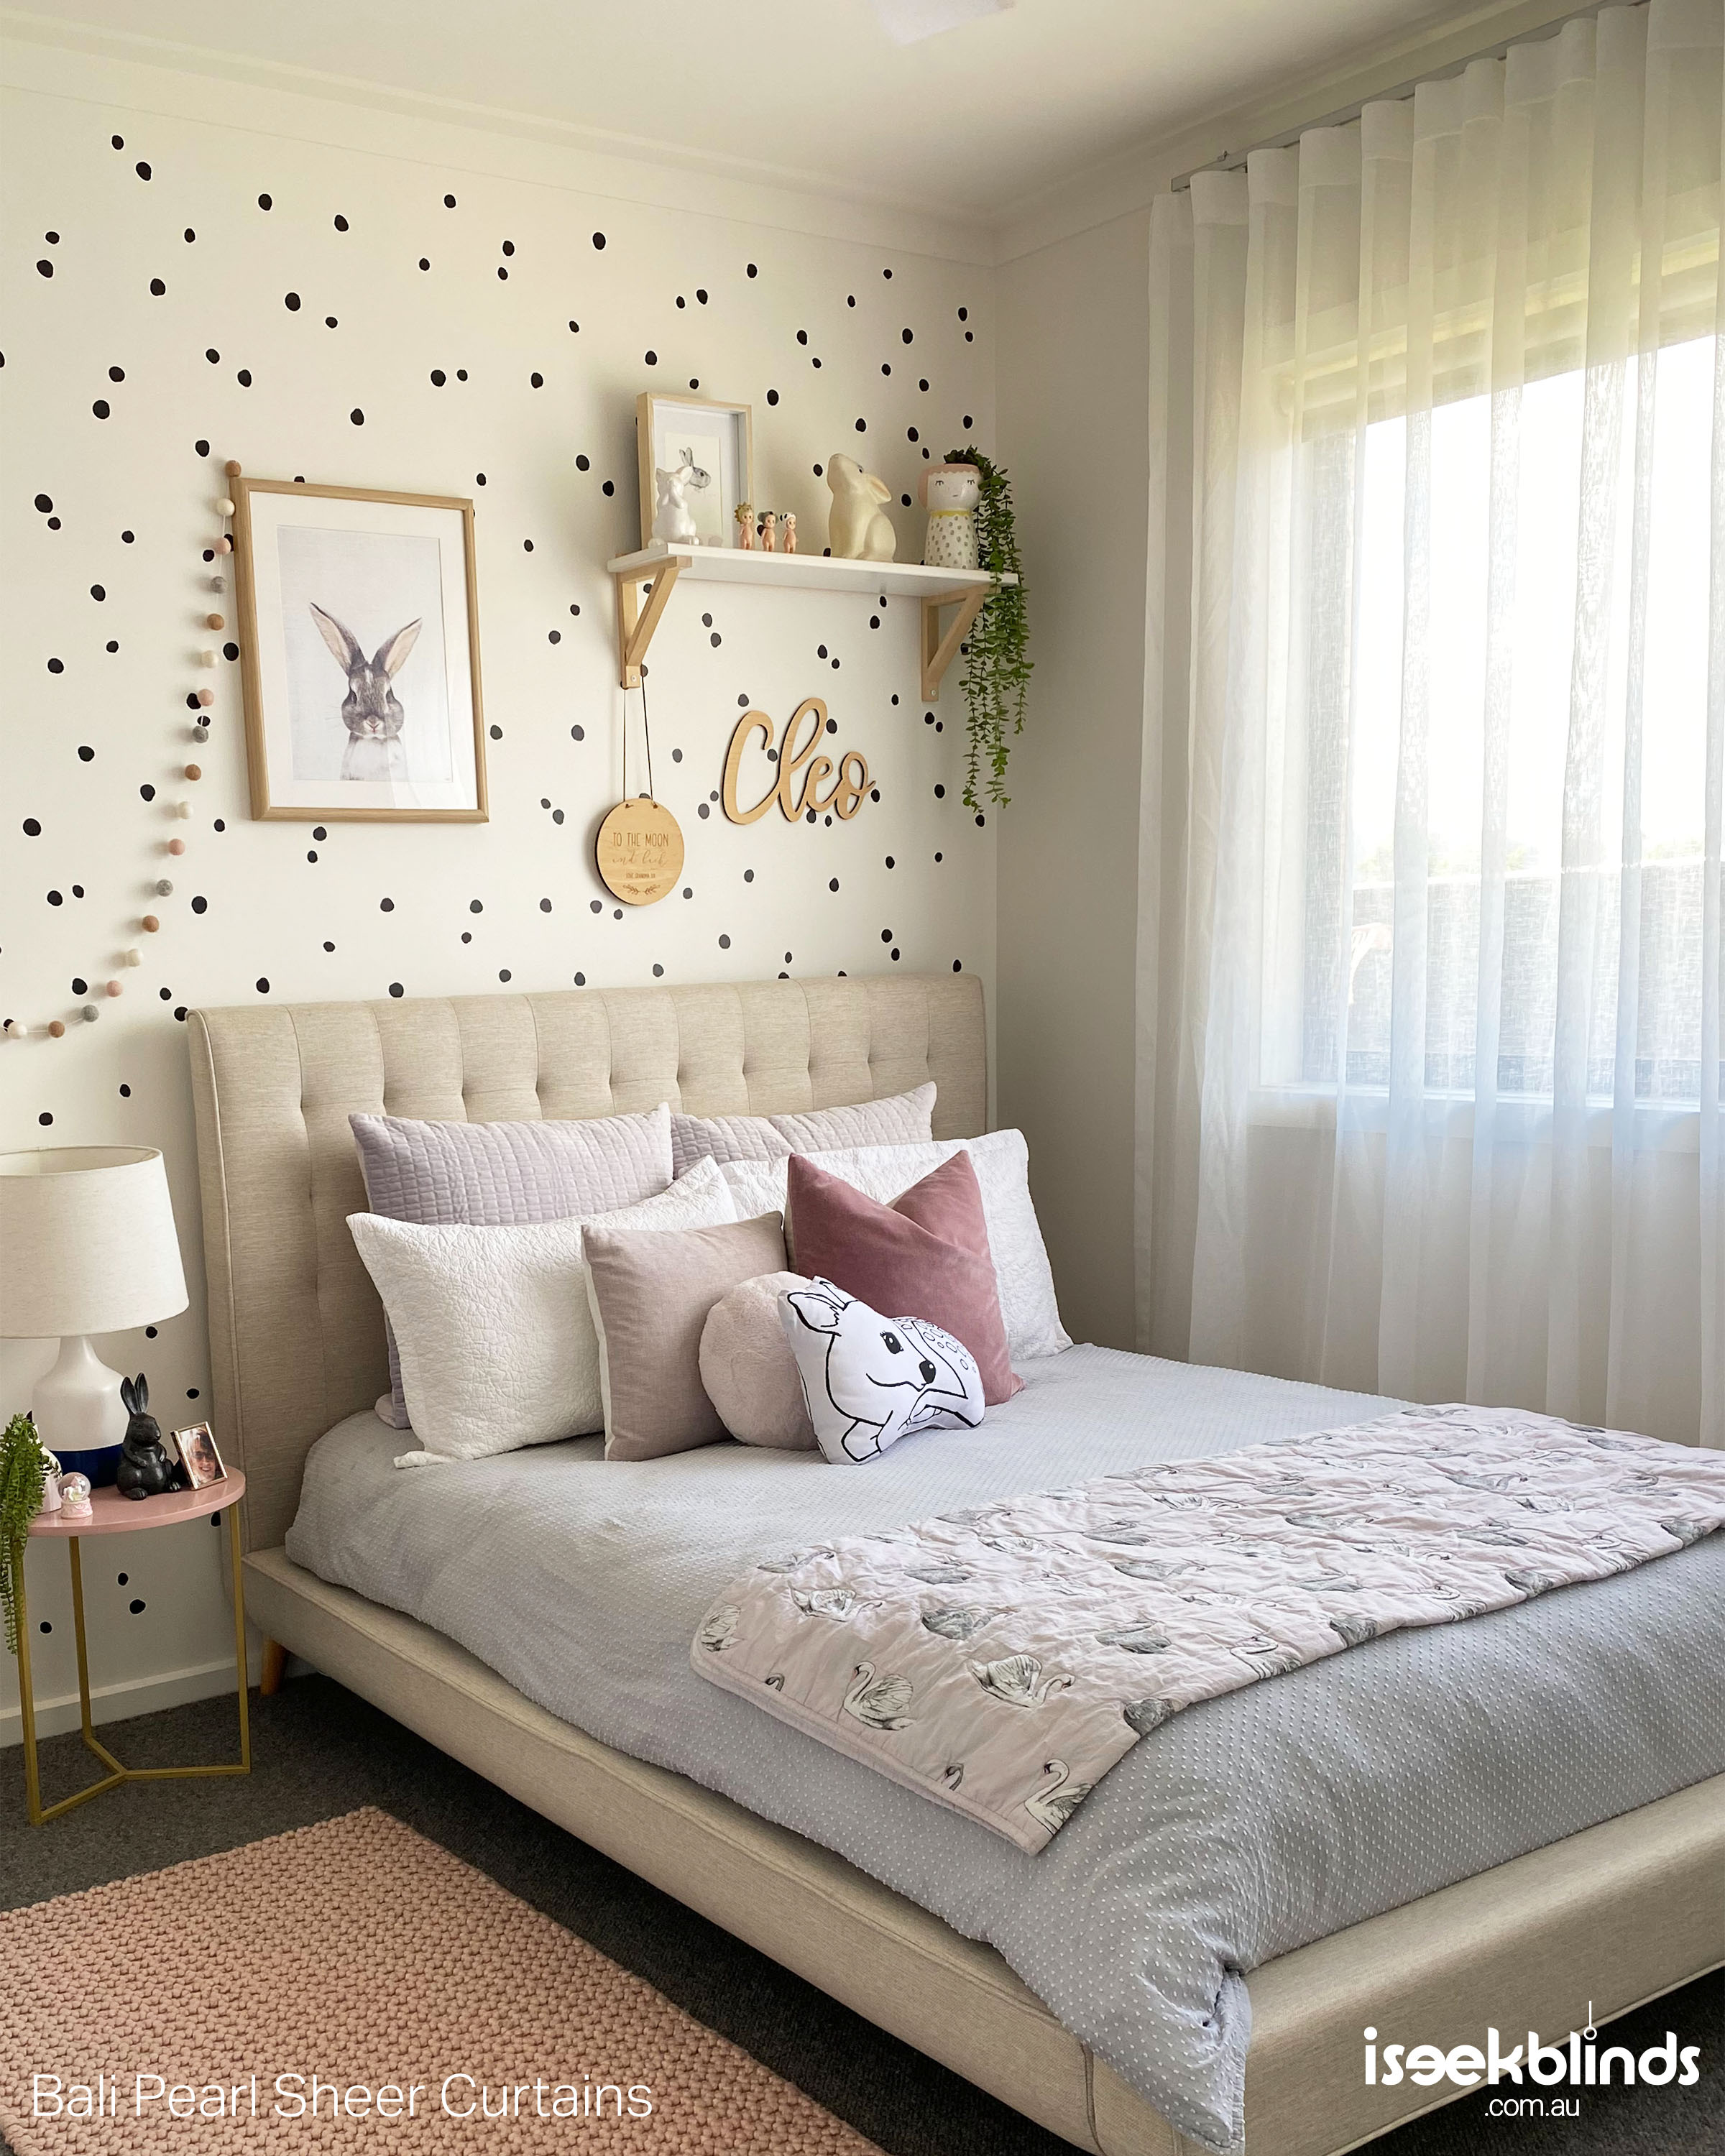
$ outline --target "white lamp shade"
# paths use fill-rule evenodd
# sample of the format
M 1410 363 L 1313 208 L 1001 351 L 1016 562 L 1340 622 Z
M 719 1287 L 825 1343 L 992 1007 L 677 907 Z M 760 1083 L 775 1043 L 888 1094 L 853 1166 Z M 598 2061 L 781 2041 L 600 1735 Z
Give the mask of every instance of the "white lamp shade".
M 151 1148 L 64 1147 L 0 1154 L 0 1337 L 46 1338 L 126 1330 L 167 1317 L 187 1307 L 188 1299 L 162 1153 Z

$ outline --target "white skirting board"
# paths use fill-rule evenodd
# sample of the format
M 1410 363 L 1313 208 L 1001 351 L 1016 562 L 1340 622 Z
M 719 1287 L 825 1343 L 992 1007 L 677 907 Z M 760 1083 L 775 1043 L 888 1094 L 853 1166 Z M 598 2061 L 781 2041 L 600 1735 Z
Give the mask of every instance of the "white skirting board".
M 202 1698 L 234 1693 L 234 1663 L 232 1655 L 193 1666 L 91 1689 L 92 1719 L 97 1725 L 115 1722 Z M 80 1728 L 79 1698 L 75 1691 L 36 1700 L 36 1726 L 39 1739 Z M 21 1713 L 16 1704 L 0 1708 L 0 1749 L 22 1744 Z M 249 1652 L 249 1681 L 254 1686 L 258 1681 L 260 1646 L 254 1638 Z

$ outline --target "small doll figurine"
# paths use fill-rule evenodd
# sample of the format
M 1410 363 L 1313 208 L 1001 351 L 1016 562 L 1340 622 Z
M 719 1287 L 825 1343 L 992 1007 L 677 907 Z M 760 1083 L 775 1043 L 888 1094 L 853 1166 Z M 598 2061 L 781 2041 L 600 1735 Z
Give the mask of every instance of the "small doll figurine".
M 783 537 L 783 551 L 787 554 L 794 554 L 796 551 L 796 518 L 793 512 L 785 512 L 782 519 Z
M 741 534 L 739 544 L 743 550 L 752 551 L 755 546 L 756 526 L 755 512 L 752 504 L 743 502 L 738 504 L 734 513 L 735 520 Z
M 768 552 L 776 552 L 777 513 L 768 509 L 762 512 L 761 523 L 762 549 Z
M 121 1399 L 131 1417 L 116 1476 L 116 1486 L 121 1495 L 133 1501 L 166 1492 L 172 1486 L 176 1471 L 163 1446 L 159 1424 L 147 1411 L 148 1389 L 146 1377 L 141 1373 L 136 1379 L 122 1379 Z

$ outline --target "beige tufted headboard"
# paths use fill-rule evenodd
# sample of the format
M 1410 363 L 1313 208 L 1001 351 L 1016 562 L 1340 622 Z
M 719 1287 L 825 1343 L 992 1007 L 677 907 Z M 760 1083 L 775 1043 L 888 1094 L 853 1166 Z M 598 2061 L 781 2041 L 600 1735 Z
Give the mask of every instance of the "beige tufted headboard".
M 219 1442 L 247 1473 L 247 1541 L 258 1548 L 280 1544 L 296 1509 L 304 1457 L 322 1432 L 373 1400 L 388 1380 L 380 1304 L 345 1223 L 366 1199 L 348 1117 L 355 1111 L 473 1122 L 585 1116 L 649 1110 L 662 1101 L 695 1114 L 770 1113 L 856 1102 L 937 1081 L 936 1136 L 971 1137 L 988 1127 L 984 1017 L 980 980 L 963 975 L 797 981 L 197 1011 L 189 1021 L 207 1267 L 215 1415 Z

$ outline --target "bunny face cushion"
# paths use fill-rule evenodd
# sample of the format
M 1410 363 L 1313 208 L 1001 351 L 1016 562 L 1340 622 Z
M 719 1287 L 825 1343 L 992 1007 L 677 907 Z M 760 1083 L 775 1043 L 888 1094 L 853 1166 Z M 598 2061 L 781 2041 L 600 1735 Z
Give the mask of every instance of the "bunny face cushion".
M 975 1360 L 960 1342 L 933 1324 L 914 1317 L 888 1318 L 818 1276 L 806 1287 L 784 1290 L 778 1296 L 780 1322 L 796 1361 L 808 1416 L 822 1453 L 832 1464 L 855 1464 L 878 1455 L 906 1435 L 928 1430 L 976 1427 L 985 1413 L 982 1383 Z

